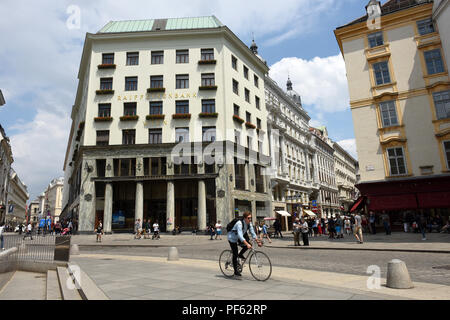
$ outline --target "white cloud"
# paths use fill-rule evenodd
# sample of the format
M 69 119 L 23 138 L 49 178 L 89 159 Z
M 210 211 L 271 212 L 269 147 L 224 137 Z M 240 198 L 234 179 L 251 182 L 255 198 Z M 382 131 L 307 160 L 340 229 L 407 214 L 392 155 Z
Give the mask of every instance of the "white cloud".
M 357 155 L 356 146 L 356 140 L 354 139 L 347 139 L 343 140 L 336 142 L 353 157 L 357 160 L 358 159 Z
M 311 116 L 315 119 L 323 119 L 323 114 L 343 111 L 348 109 L 349 103 L 348 89 L 346 75 L 345 64 L 341 54 L 324 58 L 316 57 L 311 60 L 306 60 L 295 57 L 284 58 L 274 64 L 270 68 L 270 77 L 274 79 L 283 89 L 289 75 L 295 89 L 302 97 L 302 101 L 305 106 L 311 107 L 314 112 Z

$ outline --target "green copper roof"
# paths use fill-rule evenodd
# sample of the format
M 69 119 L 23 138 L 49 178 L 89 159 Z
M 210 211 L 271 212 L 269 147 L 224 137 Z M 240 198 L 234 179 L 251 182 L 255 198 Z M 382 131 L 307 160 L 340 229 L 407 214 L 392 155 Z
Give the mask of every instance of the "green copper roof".
M 97 33 L 109 33 L 132 32 L 154 31 L 171 30 L 201 29 L 206 28 L 217 28 L 224 25 L 214 16 L 208 16 L 204 17 L 177 18 L 161 19 L 138 20 L 118 21 L 111 21 Z

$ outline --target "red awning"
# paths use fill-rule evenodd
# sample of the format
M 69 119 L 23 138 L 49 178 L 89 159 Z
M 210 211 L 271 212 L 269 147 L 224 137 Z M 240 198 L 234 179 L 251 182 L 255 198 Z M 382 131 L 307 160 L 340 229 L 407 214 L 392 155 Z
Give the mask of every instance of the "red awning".
M 417 209 L 417 203 L 415 194 L 402 194 L 398 195 L 385 195 L 369 196 L 368 199 L 369 199 L 368 204 L 369 210 L 379 211 L 380 210 L 398 210 L 413 209 Z
M 450 191 L 443 191 L 441 192 L 434 192 L 422 193 L 418 193 L 417 196 L 419 203 L 419 208 L 427 209 L 428 208 L 450 208 Z
M 360 196 L 354 203 L 351 208 L 350 210 L 350 214 L 351 213 L 355 211 L 361 206 L 363 201 L 365 198 L 364 196 Z

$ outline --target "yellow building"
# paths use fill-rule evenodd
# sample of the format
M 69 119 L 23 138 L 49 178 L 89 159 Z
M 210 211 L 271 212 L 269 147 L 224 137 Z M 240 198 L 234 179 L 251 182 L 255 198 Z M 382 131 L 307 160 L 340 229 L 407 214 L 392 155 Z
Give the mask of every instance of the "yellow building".
M 371 0 L 366 7 L 366 15 L 335 30 L 335 35 L 345 60 L 351 107 L 354 125 L 361 180 L 358 186 L 369 210 L 388 210 L 394 220 L 402 220 L 403 210 L 415 210 L 431 216 L 449 214 L 450 199 L 450 85 L 447 66 L 440 38 L 450 30 L 440 30 L 432 19 L 433 1 L 423 0 L 391 0 L 382 4 L 378 1 Z

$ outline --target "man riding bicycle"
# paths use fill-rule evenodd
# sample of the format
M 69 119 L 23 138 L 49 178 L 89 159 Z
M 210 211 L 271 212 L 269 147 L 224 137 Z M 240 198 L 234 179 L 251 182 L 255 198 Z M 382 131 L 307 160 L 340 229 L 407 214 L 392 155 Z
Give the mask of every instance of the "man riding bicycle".
M 249 242 L 250 240 L 248 234 L 249 230 L 254 240 L 257 240 L 258 246 L 262 247 L 262 242 L 258 239 L 255 233 L 253 226 L 251 222 L 251 212 L 244 212 L 242 220 L 237 220 L 232 229 L 228 233 L 227 237 L 233 254 L 233 259 L 232 257 L 234 271 L 234 275 L 241 276 L 241 274 L 236 267 L 238 266 L 237 259 L 238 257 L 245 260 L 244 254 L 247 250 L 252 248 L 252 246 Z M 242 246 L 242 250 L 238 253 L 238 244 Z

